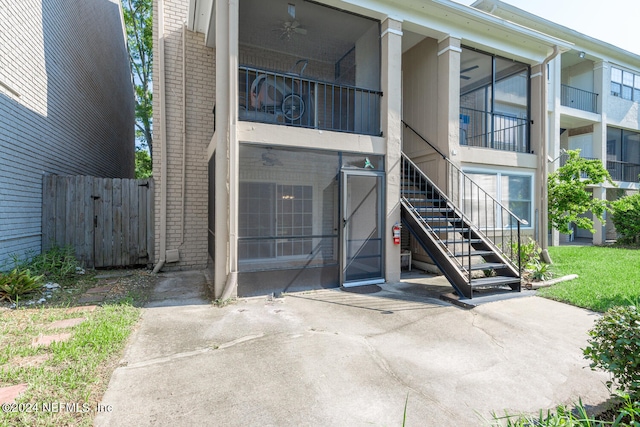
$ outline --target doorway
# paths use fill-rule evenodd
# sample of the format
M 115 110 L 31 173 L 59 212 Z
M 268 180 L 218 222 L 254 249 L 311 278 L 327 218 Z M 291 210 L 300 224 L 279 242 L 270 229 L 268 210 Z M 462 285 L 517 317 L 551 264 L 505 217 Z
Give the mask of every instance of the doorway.
M 343 221 L 342 234 L 341 285 L 346 287 L 380 283 L 384 282 L 383 256 L 384 252 L 383 213 L 383 201 L 384 173 L 360 170 L 348 170 L 342 169 L 342 215 Z

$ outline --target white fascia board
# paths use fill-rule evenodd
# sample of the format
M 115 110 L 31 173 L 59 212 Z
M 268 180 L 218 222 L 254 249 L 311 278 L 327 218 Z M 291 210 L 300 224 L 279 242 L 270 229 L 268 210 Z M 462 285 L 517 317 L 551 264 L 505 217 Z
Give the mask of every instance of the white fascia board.
M 322 3 L 355 11 L 366 11 L 362 14 L 381 19 L 388 17 L 403 22 L 403 27 L 417 33 L 433 37 L 434 33 L 444 36 L 450 36 L 462 39 L 463 43 L 495 52 L 517 57 L 524 62 L 533 63 L 540 62 L 550 54 L 554 46 L 558 46 L 561 51 L 567 51 L 574 47 L 572 43 L 562 40 L 470 7 L 447 0 L 327 0 Z
M 214 0 L 189 0 L 188 14 L 187 19 L 187 28 L 191 31 L 202 33 L 207 35 L 212 25 L 211 22 L 216 22 L 213 15 L 214 7 Z
M 215 17 L 215 4 L 216 0 L 207 0 L 210 4 L 209 6 L 210 12 L 207 13 L 208 20 L 206 24 L 205 39 L 205 45 L 214 49 L 215 45 L 215 36 L 216 32 L 215 25 L 216 20 Z
M 191 31 L 196 31 L 194 30 L 195 26 L 195 14 L 196 4 L 197 0 L 189 0 L 188 10 L 187 17 L 187 29 Z
M 479 7 L 490 8 L 492 14 L 496 16 L 504 16 L 506 20 L 510 17 L 506 14 L 512 15 L 512 19 L 518 19 L 523 21 L 536 28 L 541 32 L 546 32 L 574 44 L 576 50 L 586 51 L 593 57 L 599 57 L 599 59 L 611 60 L 613 59 L 622 61 L 629 65 L 634 64 L 636 68 L 640 66 L 640 55 L 628 51 L 619 47 L 579 32 L 570 28 L 546 19 L 498 0 L 478 0 L 470 6 L 473 7 Z
M 504 19 L 477 9 L 447 0 L 430 0 L 434 3 L 450 9 L 462 17 L 467 17 L 476 20 L 480 20 L 492 27 L 503 29 L 540 42 L 548 46 L 557 46 L 562 50 L 569 50 L 573 47 L 573 43 L 564 40 Z

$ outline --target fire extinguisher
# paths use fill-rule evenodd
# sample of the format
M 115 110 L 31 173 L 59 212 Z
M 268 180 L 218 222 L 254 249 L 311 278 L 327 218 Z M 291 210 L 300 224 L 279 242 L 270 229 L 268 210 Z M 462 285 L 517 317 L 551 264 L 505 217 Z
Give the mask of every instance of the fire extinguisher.
M 397 222 L 392 228 L 393 243 L 396 245 L 400 245 L 401 233 L 401 227 Z

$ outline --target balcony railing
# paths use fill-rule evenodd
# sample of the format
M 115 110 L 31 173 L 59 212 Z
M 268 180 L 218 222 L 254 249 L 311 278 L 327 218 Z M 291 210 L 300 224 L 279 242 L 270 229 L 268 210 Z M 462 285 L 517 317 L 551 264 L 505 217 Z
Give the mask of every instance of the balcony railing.
M 561 87 L 561 105 L 589 112 L 597 113 L 597 100 L 598 94 L 584 90 L 562 84 Z
M 524 118 L 478 110 L 462 107 L 460 110 L 460 144 L 470 146 L 490 148 L 507 151 L 522 152 L 529 153 L 528 132 L 528 120 Z
M 334 131 L 372 135 L 380 135 L 380 99 L 383 94 L 379 91 L 317 80 L 290 73 L 281 73 L 243 66 L 239 66 L 239 119 L 241 120 Z
M 560 155 L 559 159 L 560 167 L 565 166 L 570 158 L 569 154 L 565 152 Z M 582 158 L 586 160 L 596 160 L 600 161 L 599 159 L 590 157 L 586 157 L 581 155 L 580 158 Z M 586 172 L 581 172 L 581 178 L 587 178 L 587 176 Z
M 633 163 L 621 161 L 607 160 L 607 168 L 613 180 L 615 181 L 636 182 L 634 183 L 640 182 L 640 164 Z

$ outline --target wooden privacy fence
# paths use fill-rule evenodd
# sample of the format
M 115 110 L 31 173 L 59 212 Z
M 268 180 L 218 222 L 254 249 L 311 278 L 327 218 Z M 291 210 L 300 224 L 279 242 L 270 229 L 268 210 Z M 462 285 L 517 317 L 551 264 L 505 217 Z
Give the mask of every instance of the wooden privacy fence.
M 153 179 L 137 179 L 100 178 L 85 176 L 66 176 L 48 175 L 43 177 L 42 243 L 44 252 L 54 245 L 62 246 L 69 245 L 75 248 L 76 256 L 81 264 L 87 267 L 112 267 L 142 265 L 152 263 L 154 245 L 153 198 Z

